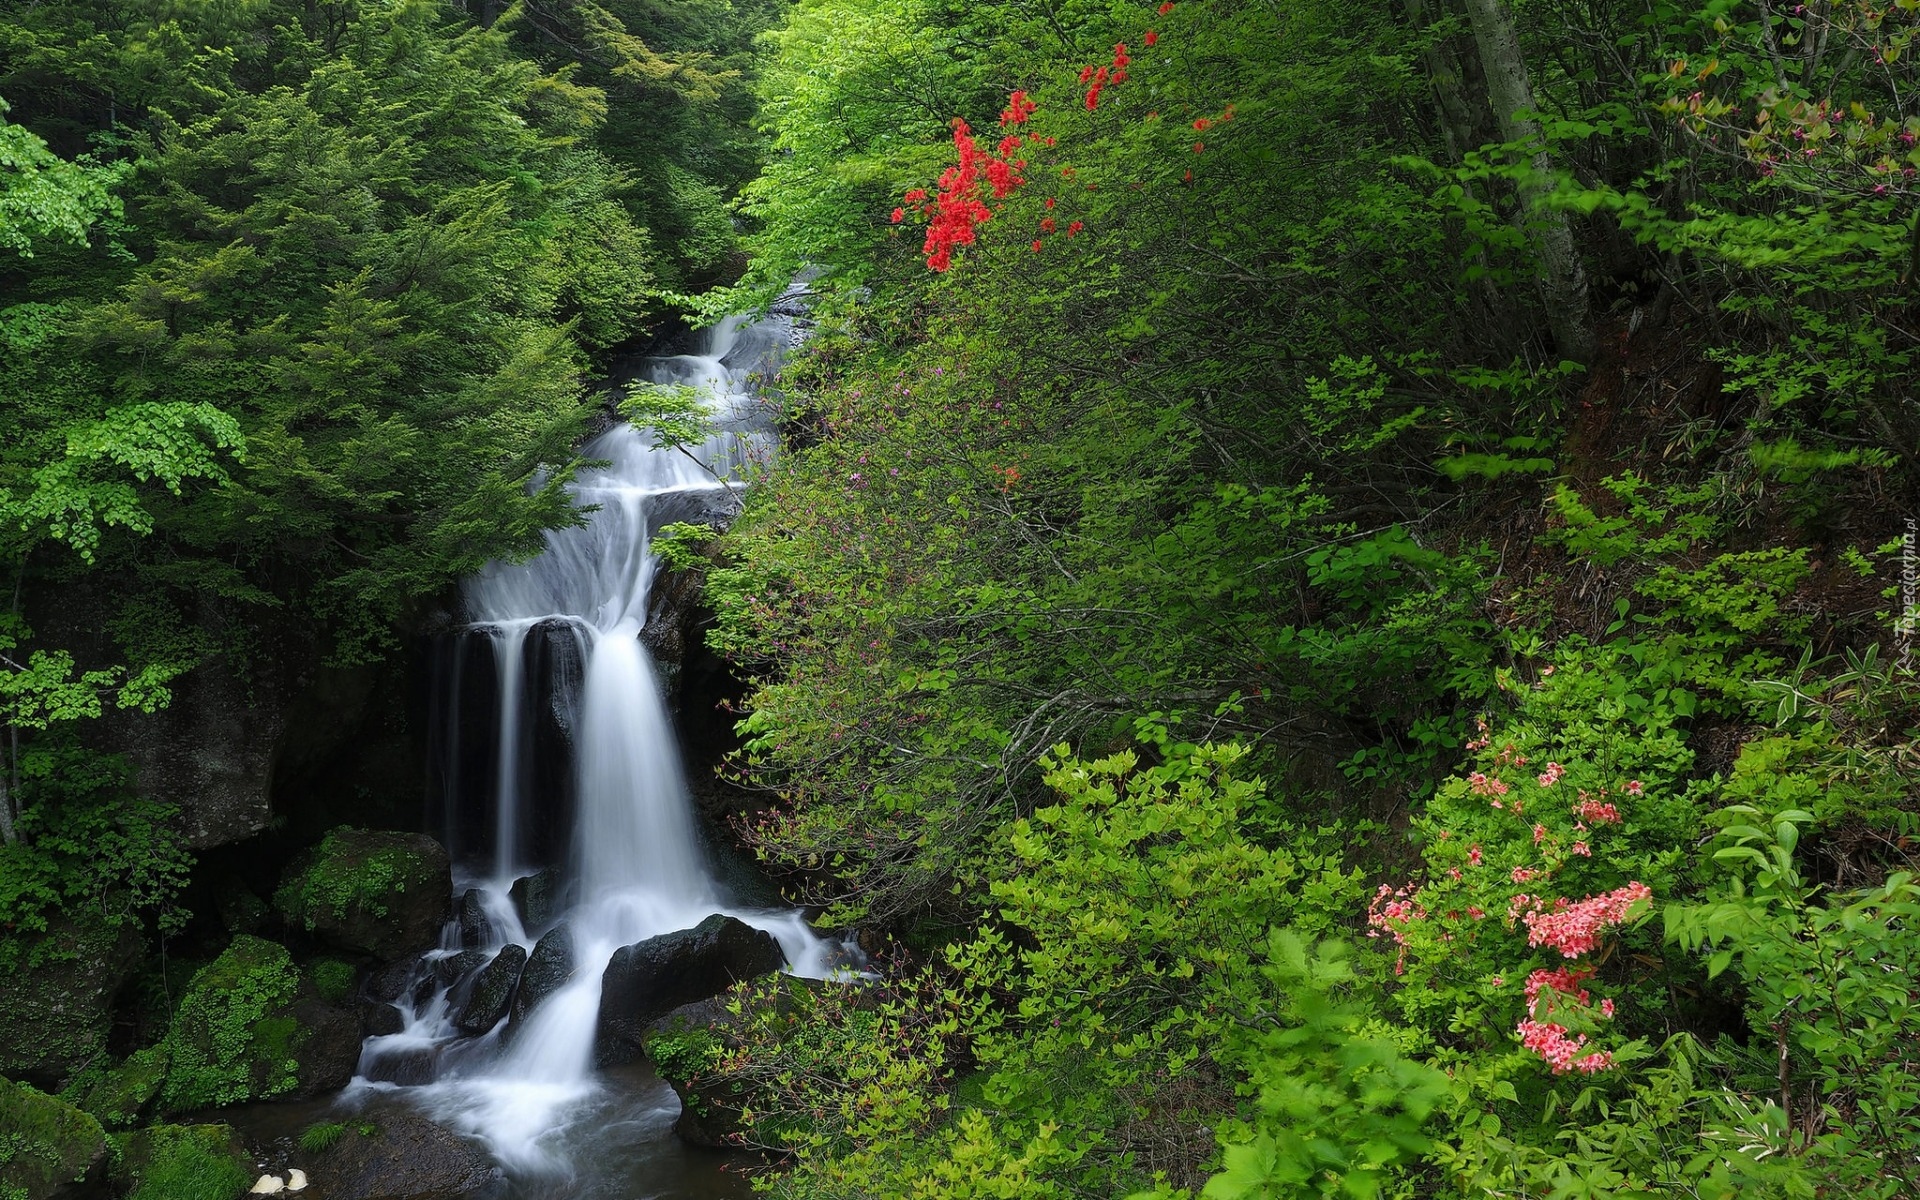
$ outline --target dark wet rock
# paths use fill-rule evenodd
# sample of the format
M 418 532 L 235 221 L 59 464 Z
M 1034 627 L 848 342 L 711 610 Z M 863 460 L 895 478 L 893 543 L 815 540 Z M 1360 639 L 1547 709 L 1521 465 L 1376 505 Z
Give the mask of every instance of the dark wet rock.
M 405 1018 L 398 1008 L 388 1002 L 369 1000 L 362 1002 L 359 1012 L 363 1037 L 387 1036 L 401 1032 L 405 1024 Z
M 64 1200 L 84 1194 L 103 1174 L 109 1150 L 106 1134 L 97 1120 L 83 1111 L 28 1086 L 0 1078 L 0 1195 L 23 1200 Z
M 416 1004 L 422 1003 L 431 993 L 433 976 L 422 955 L 388 965 L 371 974 L 363 987 L 363 995 L 366 999 L 391 1004 L 400 1002 L 404 996 Z
M 507 1015 L 515 993 L 515 988 L 528 961 L 527 951 L 519 945 L 507 945 L 476 975 L 466 1000 L 455 1019 L 456 1026 L 466 1033 L 476 1035 L 486 1033 Z
M 509 890 L 509 898 L 519 915 L 524 928 L 530 932 L 543 927 L 560 915 L 563 900 L 560 880 L 557 870 L 548 868 L 532 875 L 516 879 Z
M 511 1004 L 511 1019 L 514 1026 L 520 1025 L 538 1004 L 570 981 L 576 970 L 574 943 L 570 927 L 564 922 L 552 929 L 538 941 L 523 971 Z
M 403 1086 L 420 1086 L 436 1081 L 440 1073 L 439 1050 L 432 1046 L 409 1046 L 381 1050 L 369 1055 L 362 1072 L 368 1081 L 391 1083 Z
M 775 972 L 785 965 L 785 957 L 771 936 L 729 916 L 714 914 L 694 928 L 652 938 L 617 950 L 605 968 L 595 1051 L 597 1063 L 605 1068 L 641 1058 L 644 1032 L 650 1024 L 682 1005 L 717 995 L 737 983 Z
M 487 964 L 493 958 L 485 950 L 469 949 L 433 961 L 431 968 L 433 978 L 443 987 L 451 987 Z
M 254 1181 L 253 1164 L 237 1131 L 223 1123 L 198 1125 L 159 1125 L 116 1136 L 112 1175 L 116 1190 L 135 1195 L 180 1196 L 229 1197 L 238 1195 Z
M 391 1112 L 367 1122 L 351 1122 L 345 1134 L 329 1148 L 308 1158 L 304 1166 L 314 1200 L 454 1200 L 489 1187 L 498 1174 L 478 1144 L 413 1114 Z
M 220 889 L 216 898 L 215 907 L 222 923 L 230 934 L 259 933 L 271 915 L 270 907 L 239 880 L 229 879 Z
M 313 998 L 303 998 L 285 1012 L 296 1025 L 290 1042 L 291 1056 L 295 1064 L 295 1084 L 283 1094 L 289 1099 L 313 1097 L 345 1087 L 354 1075 L 363 1039 L 362 1023 L 357 1012 Z
M 477 949 L 493 942 L 496 935 L 491 918 L 487 914 L 480 889 L 469 888 L 463 895 L 457 909 L 457 920 L 461 945 L 468 949 Z
M 78 919 L 60 913 L 49 920 L 49 929 L 32 942 L 25 934 L 14 934 L 35 965 L 7 973 L 0 1011 L 0 1074 L 51 1090 L 61 1089 L 75 1072 L 91 1062 L 104 1061 L 113 1000 L 138 961 L 142 944 L 133 924 L 114 926 L 84 912 Z
M 446 919 L 452 885 L 449 859 L 441 845 L 427 835 L 343 827 L 331 831 L 320 844 L 299 855 L 288 869 L 274 895 L 274 906 L 292 927 L 302 929 L 339 948 L 389 962 L 434 944 Z

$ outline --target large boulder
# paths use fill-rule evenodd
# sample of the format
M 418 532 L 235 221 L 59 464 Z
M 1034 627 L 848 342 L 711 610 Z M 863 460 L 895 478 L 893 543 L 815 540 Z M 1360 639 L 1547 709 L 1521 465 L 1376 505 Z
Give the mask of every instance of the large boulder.
M 126 1129 L 142 1124 L 158 1096 L 167 1074 L 170 1054 L 164 1045 L 142 1048 L 83 1091 L 78 1105 L 110 1130 Z
M 473 1035 L 485 1034 L 507 1015 L 521 974 L 528 961 L 527 950 L 516 944 L 508 944 L 475 976 L 464 1004 L 455 1018 L 455 1025 L 465 1033 Z
M 426 835 L 341 827 L 330 832 L 321 843 L 300 855 L 290 866 L 274 896 L 274 905 L 289 925 L 300 928 L 341 949 L 389 962 L 435 944 L 448 915 L 452 886 L 449 857 L 440 844 Z
M 564 921 L 541 937 L 521 974 L 511 1005 L 511 1024 L 516 1027 L 522 1024 L 530 1012 L 541 1002 L 571 980 L 577 968 L 573 936 L 570 928 Z
M 597 1064 L 607 1068 L 640 1058 L 646 1027 L 680 1006 L 720 994 L 735 984 L 777 971 L 786 963 L 782 952 L 772 936 L 729 916 L 714 914 L 694 928 L 649 939 L 617 950 L 604 970 L 595 1052 Z
M 360 1022 L 351 1011 L 326 1004 L 305 987 L 286 949 L 274 943 L 242 934 L 215 961 L 197 972 L 184 992 L 163 1045 L 169 1061 L 158 1104 L 163 1112 L 179 1112 L 269 1098 L 311 1096 L 343 1086 L 351 1077 L 358 1054 Z
M 0 1195 L 15 1200 L 57 1200 L 80 1194 L 99 1177 L 108 1158 L 108 1140 L 98 1121 L 84 1112 L 26 1085 L 0 1079 Z
M 113 925 L 94 915 L 71 916 L 55 913 L 45 933 L 34 939 L 17 934 L 0 953 L 0 974 L 6 978 L 5 1002 L 0 1004 L 0 1075 L 29 1081 L 50 1090 L 58 1090 L 83 1066 L 104 1057 L 113 999 L 136 965 L 142 948 L 137 929 L 132 923 Z
M 114 1137 L 117 1152 L 113 1173 L 115 1185 L 131 1200 L 233 1200 L 253 1182 L 252 1162 L 234 1128 L 221 1124 L 200 1125 L 159 1125 Z
M 486 1189 L 497 1179 L 497 1171 L 477 1144 L 423 1118 L 404 1112 L 385 1112 L 369 1121 L 354 1120 L 337 1140 L 323 1150 L 309 1156 L 303 1164 L 314 1200 L 452 1200 Z

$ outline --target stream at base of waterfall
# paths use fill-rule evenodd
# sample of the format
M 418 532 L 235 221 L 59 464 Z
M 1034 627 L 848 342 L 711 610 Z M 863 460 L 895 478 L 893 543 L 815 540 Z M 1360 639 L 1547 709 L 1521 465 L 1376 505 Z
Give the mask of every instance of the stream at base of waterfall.
M 356 1080 L 338 1101 L 348 1107 L 405 1103 L 441 1125 L 481 1139 L 501 1165 L 510 1191 L 528 1196 L 718 1197 L 738 1194 L 738 1179 L 725 1178 L 670 1141 L 674 1095 L 642 1068 L 596 1072 L 595 1038 L 603 969 L 617 949 L 725 913 L 773 935 L 793 973 L 821 978 L 849 965 L 847 949 L 820 939 L 797 912 L 746 906 L 720 882 L 696 817 L 667 705 L 642 635 L 658 564 L 650 541 L 667 523 L 724 519 L 734 511 L 745 466 L 774 448 L 771 420 L 754 387 L 773 372 L 792 335 L 792 321 L 733 318 L 707 332 L 701 352 L 644 360 L 642 375 L 654 383 L 695 387 L 711 409 L 712 434 L 702 447 L 660 447 L 647 431 L 618 423 L 583 449 L 583 457 L 607 464 L 579 473 L 572 486 L 585 521 L 547 535 L 545 551 L 523 564 L 492 564 L 464 588 L 466 625 L 450 639 L 456 665 L 435 683 L 447 811 L 485 809 L 484 818 L 447 821 L 463 906 L 485 912 L 482 920 L 448 926 L 441 948 L 422 959 L 396 999 L 398 1031 L 366 1040 Z M 454 1023 L 479 967 L 511 945 L 532 951 L 541 935 L 564 921 L 572 942 L 572 974 L 530 1009 L 477 1035 Z M 544 880 L 557 899 L 543 911 L 509 899 L 516 880 Z M 558 731 L 564 766 L 556 785 L 551 737 L 538 737 L 541 723 Z M 462 685 L 463 674 L 490 673 L 491 690 Z M 651 1183 L 639 1167 L 651 1154 L 663 1169 Z M 493 711 L 473 713 L 475 691 Z

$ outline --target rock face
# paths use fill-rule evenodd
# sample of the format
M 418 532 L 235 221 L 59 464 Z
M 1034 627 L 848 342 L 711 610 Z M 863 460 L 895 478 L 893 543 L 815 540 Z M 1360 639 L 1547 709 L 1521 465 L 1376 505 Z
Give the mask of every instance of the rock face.
M 641 1057 L 644 1032 L 650 1024 L 682 1005 L 715 996 L 740 982 L 779 970 L 786 960 L 772 936 L 731 917 L 715 913 L 695 928 L 652 938 L 617 950 L 605 968 L 595 1051 L 597 1065 L 604 1067 L 623 1064 Z
M 406 1113 L 386 1113 L 377 1118 L 371 1134 L 363 1133 L 357 1124 L 326 1150 L 310 1157 L 305 1166 L 314 1200 L 452 1200 L 486 1188 L 498 1175 L 481 1149 L 461 1137 L 422 1118 Z
M 521 945 L 506 945 L 476 976 L 465 1002 L 455 1019 L 455 1025 L 467 1034 L 478 1035 L 489 1031 L 507 1015 L 521 974 L 528 961 L 527 951 Z
M 493 940 L 493 923 L 486 913 L 479 889 L 468 889 L 462 897 L 457 910 L 457 919 L 461 944 L 464 948 L 475 949 L 484 946 Z
M 556 926 L 539 940 L 521 975 L 511 1006 L 511 1024 L 518 1027 L 540 1002 L 565 985 L 572 977 L 576 969 L 573 937 L 569 926 L 565 922 Z
M 560 914 L 562 901 L 558 872 L 551 867 L 531 875 L 516 879 L 510 888 L 509 897 L 520 916 L 524 928 L 530 932 L 542 927 Z
M 342 828 L 331 831 L 319 845 L 301 854 L 289 867 L 274 897 L 274 906 L 291 926 L 303 929 L 338 948 L 389 962 L 434 944 L 446 919 L 452 886 L 449 859 L 444 849 L 427 835 Z
M 360 1056 L 362 1037 L 361 1021 L 355 1012 L 309 997 L 294 1004 L 287 1014 L 297 1025 L 290 1050 L 297 1065 L 295 1085 L 285 1094 L 289 1098 L 313 1097 L 345 1087 L 352 1079 Z
M 138 932 L 132 925 L 113 926 L 85 917 L 75 920 L 63 915 L 54 917 L 36 947 L 38 964 L 6 972 L 5 1003 L 0 1004 L 0 1074 L 57 1091 L 77 1069 L 104 1056 L 113 999 L 137 962 L 141 948 Z
M 159 1125 L 113 1138 L 117 1152 L 113 1173 L 115 1186 L 126 1193 L 173 1197 L 186 1196 L 224 1197 L 238 1195 L 253 1180 L 252 1164 L 236 1130 L 224 1124 L 199 1125 Z
M 94 1118 L 31 1087 L 0 1079 L 0 1196 L 22 1197 L 26 1200 L 62 1200 L 79 1195 L 100 1176 L 109 1152 L 105 1133 Z

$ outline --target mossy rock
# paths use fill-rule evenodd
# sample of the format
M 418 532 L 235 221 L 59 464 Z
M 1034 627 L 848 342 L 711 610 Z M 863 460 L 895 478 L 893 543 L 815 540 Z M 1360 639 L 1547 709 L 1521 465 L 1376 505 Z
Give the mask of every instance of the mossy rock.
M 195 975 L 181 1001 L 163 1046 L 170 1060 L 160 1098 L 161 1111 L 177 1112 L 276 1097 L 305 1097 L 342 1086 L 350 1079 L 359 1048 L 359 1022 L 351 1011 L 323 1003 L 305 987 L 287 949 L 262 939 L 241 935 L 218 958 Z
M 285 948 L 256 937 L 241 935 L 213 962 L 196 973 L 176 1011 L 165 1043 L 171 1059 L 161 1097 L 162 1110 L 172 1112 L 225 1105 L 285 1094 L 297 1083 L 297 1067 L 290 1052 L 295 1023 L 284 1014 L 299 994 L 299 974 Z
M 6 1003 L 0 1006 L 0 1075 L 25 1080 L 49 1090 L 60 1090 L 89 1063 L 104 1062 L 113 1000 L 139 960 L 142 941 L 132 924 L 109 925 L 96 915 L 55 915 L 46 933 L 30 941 L 23 937 L 16 944 L 26 946 L 18 961 L 6 964 Z
M 426 835 L 342 828 L 334 830 L 291 864 L 273 898 L 274 907 L 289 924 L 343 950 L 389 962 L 433 945 L 448 915 L 452 891 L 450 863 L 444 848 Z
M 77 1194 L 101 1172 L 108 1157 L 108 1141 L 99 1121 L 86 1113 L 25 1084 L 0 1079 L 0 1198 L 7 1200 L 51 1200 Z
M 139 1125 L 157 1098 L 167 1075 L 169 1056 L 167 1048 L 162 1045 L 145 1048 L 132 1055 L 85 1090 L 78 1101 L 79 1107 L 93 1116 L 107 1129 L 125 1129 Z
M 253 1179 L 251 1160 L 237 1132 L 225 1124 L 161 1125 L 115 1136 L 113 1141 L 119 1153 L 114 1178 L 129 1200 L 231 1200 L 243 1193 Z

